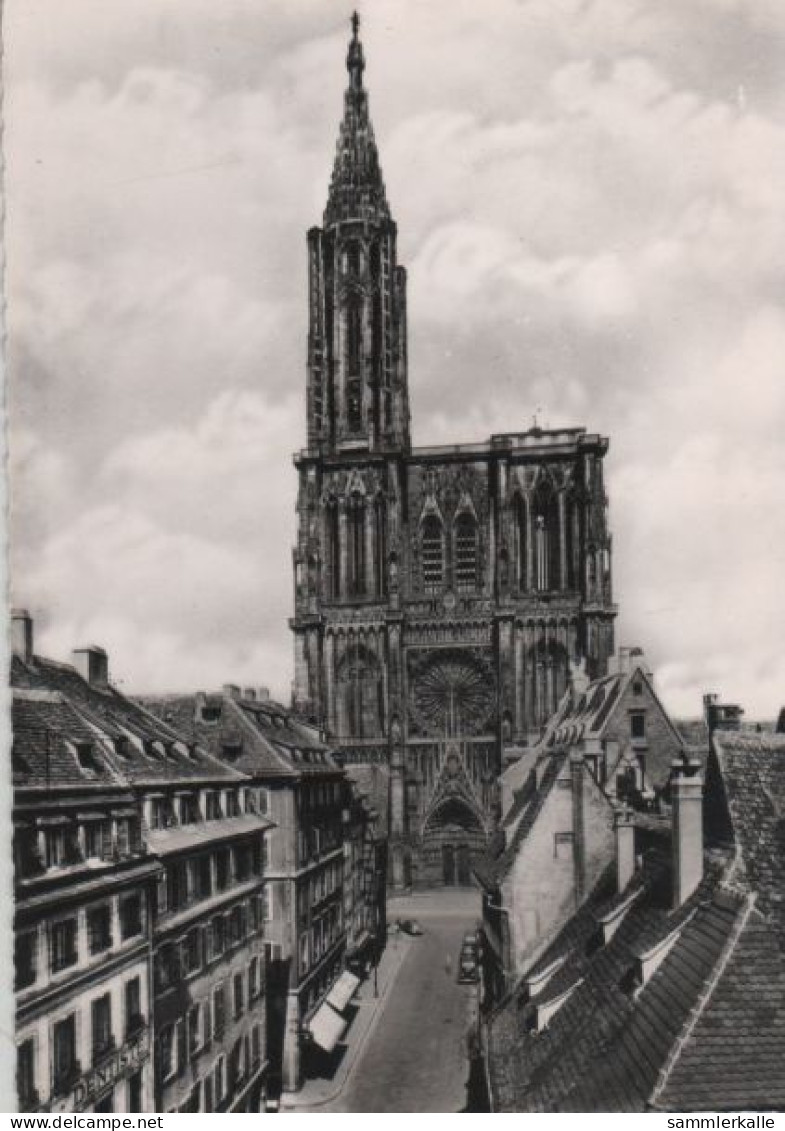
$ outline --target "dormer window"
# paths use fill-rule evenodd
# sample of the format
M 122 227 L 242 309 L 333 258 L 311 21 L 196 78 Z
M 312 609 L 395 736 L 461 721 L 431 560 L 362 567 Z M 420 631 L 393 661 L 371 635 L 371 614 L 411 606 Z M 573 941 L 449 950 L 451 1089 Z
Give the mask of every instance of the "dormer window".
M 557 958 L 535 974 L 528 977 L 524 980 L 524 986 L 527 992 L 528 999 L 532 999 L 542 992 L 547 984 L 562 967 L 568 958 L 566 953 Z
M 99 776 L 102 768 L 94 753 L 92 743 L 86 742 L 75 743 L 75 755 L 80 771 L 86 778 L 93 779 Z
M 128 760 L 130 757 L 129 743 L 127 735 L 119 735 L 115 737 L 114 744 L 115 753 L 124 760 Z
M 211 820 L 221 819 L 222 813 L 219 793 L 215 791 L 208 791 L 205 795 L 206 819 Z
M 541 1032 L 547 1027 L 554 1016 L 579 987 L 583 981 L 582 977 L 566 990 L 547 1001 L 537 1004 L 532 1019 L 532 1029 L 537 1032 Z

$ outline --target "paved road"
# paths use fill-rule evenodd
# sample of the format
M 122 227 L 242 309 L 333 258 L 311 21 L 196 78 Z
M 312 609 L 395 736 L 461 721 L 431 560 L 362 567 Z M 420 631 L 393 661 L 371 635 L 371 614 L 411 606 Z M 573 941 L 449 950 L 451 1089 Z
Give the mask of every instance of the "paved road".
M 466 1054 L 466 1031 L 473 1015 L 475 987 L 456 984 L 457 958 L 463 933 L 474 925 L 481 909 L 477 892 L 447 892 L 390 902 L 389 918 L 415 916 L 424 928 L 425 935 L 406 944 L 409 951 L 393 987 L 340 1097 L 326 1110 L 358 1113 L 395 1112 L 459 1112 L 465 1107 L 468 1070 Z

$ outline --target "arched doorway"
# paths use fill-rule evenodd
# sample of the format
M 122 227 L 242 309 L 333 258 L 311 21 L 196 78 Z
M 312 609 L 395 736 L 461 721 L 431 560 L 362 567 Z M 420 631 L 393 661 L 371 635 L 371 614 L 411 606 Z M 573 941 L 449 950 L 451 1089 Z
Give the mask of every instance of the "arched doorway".
M 452 797 L 443 801 L 432 813 L 426 821 L 423 833 L 419 883 L 428 886 L 467 886 L 473 884 L 472 869 L 473 861 L 485 851 L 486 835 L 479 816 L 462 797 Z

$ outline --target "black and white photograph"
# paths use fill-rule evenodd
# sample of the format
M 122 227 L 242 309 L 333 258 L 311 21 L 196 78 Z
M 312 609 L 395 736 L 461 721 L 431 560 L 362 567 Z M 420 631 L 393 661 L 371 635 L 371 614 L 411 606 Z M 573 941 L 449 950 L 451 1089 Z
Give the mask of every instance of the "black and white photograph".
M 41 1127 L 165 1127 L 168 1114 L 505 1113 L 745 1114 L 768 1129 L 785 1104 L 785 12 L 781 0 L 365 0 L 354 9 L 331 0 L 6 0 L 1 11 L 7 619 L 2 963 L 4 1110 L 64 1117 Z

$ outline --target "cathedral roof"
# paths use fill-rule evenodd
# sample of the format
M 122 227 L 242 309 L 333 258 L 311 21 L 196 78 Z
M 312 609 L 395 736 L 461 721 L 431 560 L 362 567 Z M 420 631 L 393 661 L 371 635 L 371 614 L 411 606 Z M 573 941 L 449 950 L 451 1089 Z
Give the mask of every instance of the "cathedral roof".
M 390 216 L 373 129 L 369 116 L 367 92 L 364 88 L 362 79 L 365 63 L 362 45 L 359 39 L 359 18 L 355 12 L 352 19 L 353 33 L 349 46 L 346 63 L 350 78 L 349 86 L 345 93 L 343 119 L 341 123 L 327 205 L 324 216 L 325 226 L 347 220 L 389 220 Z

